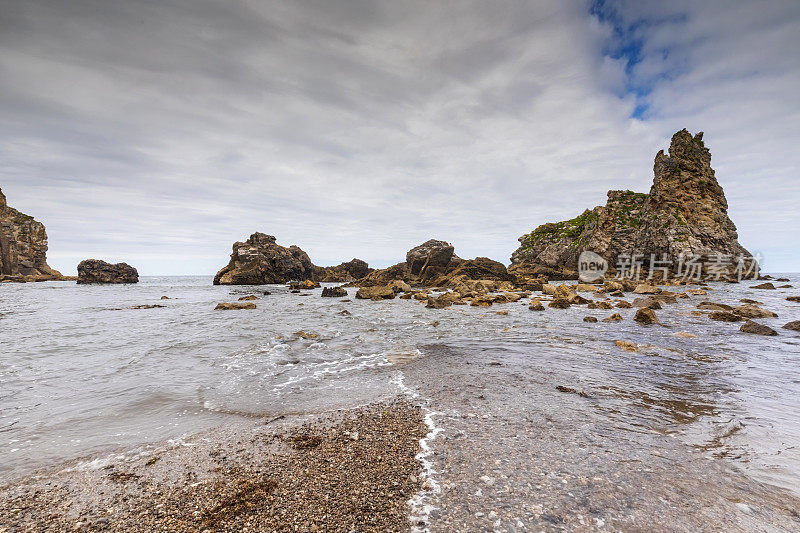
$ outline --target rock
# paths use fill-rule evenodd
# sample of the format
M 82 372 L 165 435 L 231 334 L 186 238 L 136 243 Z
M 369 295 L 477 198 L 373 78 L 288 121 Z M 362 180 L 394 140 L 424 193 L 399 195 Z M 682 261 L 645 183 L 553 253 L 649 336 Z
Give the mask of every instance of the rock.
M 251 302 L 235 302 L 231 303 L 218 303 L 214 310 L 249 310 L 256 309 L 256 304 Z
M 445 275 L 433 279 L 432 284 L 440 286 L 453 286 L 460 280 L 487 280 L 499 282 L 507 281 L 513 283 L 514 277 L 507 270 L 503 264 L 485 257 L 478 257 L 471 260 L 461 260 L 452 270 L 448 270 Z
M 752 304 L 744 304 L 733 309 L 733 312 L 740 316 L 751 319 L 758 318 L 775 318 L 779 316 L 771 311 L 764 309 Z
M 596 317 L 592 316 L 587 316 L 583 318 L 583 321 L 589 323 L 594 323 L 598 322 L 598 319 Z
M 729 305 L 706 301 L 700 303 L 695 306 L 699 309 L 717 311 L 733 311 L 733 307 Z
M 163 296 L 159 299 L 163 300 L 167 300 L 171 299 L 169 297 L 165 295 L 166 296 Z
M 548 305 L 548 307 L 559 309 L 565 309 L 571 306 L 569 300 L 562 298 L 554 298 Z
M 237 300 L 242 301 L 248 301 L 259 300 L 259 298 L 257 296 L 253 295 L 246 295 L 248 296 L 241 297 Z
M 761 302 L 756 300 L 745 298 L 739 300 L 741 301 L 739 302 L 747 304 L 761 305 L 763 303 Z
M 611 322 L 622 321 L 623 318 L 619 313 L 615 313 L 610 316 L 602 320 L 604 322 Z
M 708 295 L 706 291 L 702 289 L 691 289 L 686 291 L 687 294 L 693 296 L 703 296 Z
M 291 290 L 312 290 L 321 287 L 320 283 L 312 280 L 306 280 L 302 281 L 294 281 L 289 284 Z
M 529 306 L 529 310 L 534 311 L 545 311 L 545 309 L 541 301 L 537 299 L 533 298 L 530 301 Z
M 415 292 L 417 293 L 413 293 L 413 297 L 415 300 L 422 301 L 427 301 L 427 300 L 429 296 L 427 292 Z
M 742 317 L 734 313 L 725 311 L 713 311 L 708 315 L 710 319 L 718 321 L 731 322 L 737 322 L 742 320 Z
M 657 310 L 662 308 L 661 304 L 657 300 L 650 298 L 636 298 L 633 302 L 632 306 L 639 308 L 645 308 L 645 307 L 650 309 Z
M 470 304 L 471 306 L 482 307 L 487 307 L 491 306 L 494 302 L 494 297 L 487 295 L 481 295 L 473 298 Z
M 637 344 L 629 341 L 619 340 L 615 340 L 614 343 L 615 345 L 625 351 L 630 352 L 639 352 Z
M 573 288 L 577 292 L 597 292 L 601 290 L 600 286 L 582 283 L 579 283 Z
M 104 261 L 93 259 L 89 259 L 81 262 L 78 266 L 78 284 L 129 284 L 138 283 L 139 279 L 137 270 L 126 263 L 110 264 Z
M 373 287 L 363 287 L 358 290 L 356 294 L 356 299 L 369 299 L 373 300 L 380 299 L 392 299 L 395 297 L 395 293 L 393 289 L 387 286 L 375 286 Z
M 661 151 L 656 154 L 653 167 L 654 179 L 648 194 L 625 191 L 609 191 L 606 205 L 587 210 L 572 220 L 543 224 L 533 231 L 519 238 L 520 246 L 511 257 L 512 267 L 516 272 L 515 265 L 525 265 L 524 271 L 542 273 L 550 279 L 576 268 L 581 251 L 591 251 L 606 259 L 611 267 L 620 264 L 619 259 L 633 250 L 645 258 L 672 258 L 696 256 L 703 262 L 719 254 L 734 257 L 751 255 L 738 243 L 736 228 L 727 213 L 727 201 L 711 167 L 711 154 L 705 146 L 702 133 L 693 136 L 685 129 L 675 133 L 671 140 L 668 155 Z M 671 272 L 676 271 L 679 262 L 673 261 L 665 267 Z M 609 268 L 609 274 L 619 274 L 616 269 Z M 730 269 L 723 274 L 731 276 Z
M 776 331 L 769 327 L 755 322 L 751 320 L 748 320 L 740 327 L 740 331 L 751 334 L 766 336 L 775 336 L 779 334 Z
M 344 297 L 348 295 L 347 291 L 343 287 L 338 286 L 334 287 L 324 287 L 321 296 L 324 297 L 334 297 L 339 298 Z
M 297 246 L 284 247 L 276 244 L 276 237 L 257 232 L 253 234 L 244 242 L 236 242 L 233 246 L 233 250 L 229 264 L 218 272 L 214 279 L 214 285 L 257 285 L 287 283 L 292 280 L 314 280 L 316 268 L 312 263 L 307 254 Z
M 784 329 L 786 329 L 794 331 L 800 331 L 800 320 L 796 321 L 793 321 L 788 323 L 781 327 Z
M 348 262 L 344 262 L 337 266 L 325 267 L 316 267 L 315 277 L 322 282 L 331 282 L 336 283 L 351 282 L 365 277 L 371 273 L 374 269 L 369 268 L 368 263 L 360 259 L 355 258 Z
M 697 336 L 693 334 L 686 332 L 678 332 L 676 335 L 683 338 L 696 338 Z
M 624 300 L 619 300 L 616 304 L 617 309 L 618 308 L 632 308 L 632 304 Z
M 768 282 L 766 283 L 765 283 L 753 286 L 751 288 L 756 289 L 760 289 L 773 290 L 777 288 L 772 284 L 773 283 Z
M 495 303 L 513 303 L 518 301 L 524 297 L 521 294 L 509 292 L 506 292 L 501 295 L 498 295 L 495 299 Z
M 652 324 L 658 322 L 658 320 L 653 310 L 649 308 L 639 308 L 634 317 L 634 321 L 643 324 Z
M 800 296 L 790 296 L 786 298 L 787 301 L 796 302 L 800 302 Z
M 442 294 L 435 298 L 433 297 L 428 297 L 426 307 L 434 309 L 441 309 L 449 307 L 460 300 L 460 294 L 451 292 L 447 292 Z
M 636 294 L 640 294 L 653 295 L 662 292 L 662 289 L 656 286 L 648 284 L 640 284 L 632 291 Z
M 304 330 L 300 330 L 294 333 L 294 335 L 298 337 L 302 338 L 306 340 L 313 340 L 318 338 L 320 336 L 317 334 L 311 333 L 303 331 Z
M 406 253 L 406 263 L 411 274 L 416 276 L 423 277 L 427 274 L 431 274 L 435 269 L 438 274 L 442 273 L 447 266 L 454 254 L 454 247 L 450 244 L 444 241 L 440 241 L 431 239 L 420 245 L 413 248 Z
M 20 212 L 8 205 L 5 195 L 0 189 L 0 280 L 15 281 L 35 281 L 58 280 L 64 279 L 62 275 L 47 264 L 48 239 L 44 225 L 30 216 Z
M 394 280 L 387 285 L 391 288 L 397 293 L 403 292 L 405 293 L 412 292 L 412 287 L 407 283 L 401 280 Z
M 793 288 L 793 286 L 788 284 L 784 285 L 777 286 L 778 289 L 791 288 Z
M 601 309 L 608 310 L 613 308 L 613 306 L 611 302 L 605 301 L 600 301 L 598 302 L 589 302 L 588 304 L 588 308 L 591 309 Z

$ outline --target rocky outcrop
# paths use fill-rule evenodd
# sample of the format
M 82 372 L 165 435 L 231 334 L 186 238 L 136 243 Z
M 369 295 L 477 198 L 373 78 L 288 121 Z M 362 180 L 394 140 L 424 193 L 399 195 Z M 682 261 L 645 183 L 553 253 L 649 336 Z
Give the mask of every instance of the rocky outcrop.
M 229 264 L 218 272 L 214 279 L 214 285 L 248 285 L 281 284 L 294 281 L 335 282 L 350 282 L 368 275 L 372 270 L 364 260 L 356 259 L 330 267 L 322 267 L 314 265 L 306 252 L 294 245 L 286 247 L 277 244 L 274 236 L 258 232 L 251 235 L 246 241 L 234 243 Z
M 61 279 L 61 274 L 47 265 L 46 255 L 48 248 L 47 234 L 44 225 L 36 220 L 31 216 L 24 214 L 9 206 L 5 196 L 0 189 L 0 280 L 27 281 L 35 281 Z
M 365 261 L 355 258 L 350 261 L 342 263 L 338 266 L 324 267 L 317 267 L 317 271 L 316 275 L 320 282 L 351 282 L 364 277 L 373 271 Z
M 125 284 L 138 283 L 139 280 L 138 271 L 134 268 L 126 263 L 110 264 L 101 260 L 89 259 L 81 262 L 78 266 L 78 284 Z
M 562 277 L 576 278 L 578 256 L 585 250 L 595 252 L 607 260 L 613 269 L 620 255 L 641 254 L 648 266 L 651 254 L 660 261 L 666 255 L 670 270 L 674 271 L 681 256 L 711 258 L 719 255 L 735 257 L 751 255 L 739 244 L 736 228 L 727 213 L 727 201 L 710 165 L 711 155 L 704 143 L 702 131 L 693 137 L 685 128 L 672 137 L 668 155 L 659 150 L 654 163 L 654 180 L 649 194 L 626 191 L 609 191 L 606 205 L 587 210 L 576 218 L 564 222 L 542 224 L 534 231 L 519 238 L 521 245 L 513 254 L 511 260 L 514 265 L 524 265 L 528 271 L 553 278 Z
M 445 241 L 430 240 L 409 250 L 406 256 L 406 261 L 387 268 L 373 271 L 368 275 L 353 284 L 360 286 L 385 286 L 394 281 L 400 281 L 413 285 L 448 287 L 453 288 L 469 280 L 473 281 L 512 282 L 516 279 L 502 263 L 483 257 L 467 260 L 455 255 L 453 246 Z
M 406 253 L 406 265 L 411 275 L 430 278 L 434 276 L 443 274 L 454 255 L 454 246 L 444 241 L 434 240 L 432 239 L 420 245 L 413 248 Z
M 214 285 L 248 285 L 281 284 L 292 281 L 315 280 L 317 270 L 306 253 L 297 246 L 284 247 L 276 244 L 276 237 L 257 232 L 251 235 L 246 241 L 234 243 L 233 250 L 229 264 L 218 272 L 214 279 Z

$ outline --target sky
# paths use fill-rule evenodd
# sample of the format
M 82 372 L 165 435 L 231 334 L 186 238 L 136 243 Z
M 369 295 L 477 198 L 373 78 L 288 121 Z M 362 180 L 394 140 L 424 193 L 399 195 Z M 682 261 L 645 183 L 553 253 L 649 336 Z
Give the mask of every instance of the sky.
M 91 257 L 131 263 L 144 275 L 212 274 L 227 263 L 232 244 L 257 231 L 275 235 L 280 245 L 299 244 L 318 265 L 332 265 L 358 256 L 377 268 L 403 261 L 408 248 L 432 238 L 453 242 L 460 257 L 486 256 L 507 263 L 519 237 L 545 222 L 569 219 L 605 201 L 608 189 L 650 190 L 654 156 L 679 128 L 702 132 L 743 246 L 763 255 L 766 272 L 800 271 L 800 1 L 629 1 L 313 0 L 292 2 L 261 0 L 0 0 L 0 185 L 10 205 L 45 222 L 49 237 L 49 265 L 73 275 L 80 260 Z

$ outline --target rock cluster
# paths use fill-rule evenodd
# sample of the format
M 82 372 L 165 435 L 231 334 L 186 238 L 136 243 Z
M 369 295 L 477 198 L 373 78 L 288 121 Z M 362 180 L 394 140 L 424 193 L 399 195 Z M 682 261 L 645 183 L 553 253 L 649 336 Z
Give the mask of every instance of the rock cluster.
M 727 201 L 710 165 L 711 155 L 704 143 L 702 132 L 693 136 L 685 128 L 672 136 L 668 155 L 661 151 L 655 156 L 653 184 L 648 194 L 625 191 L 609 191 L 606 205 L 587 210 L 572 220 L 541 225 L 532 232 L 519 238 L 521 245 L 512 256 L 513 268 L 524 268 L 533 274 L 546 276 L 552 279 L 577 279 L 577 257 L 585 250 L 597 253 L 609 262 L 612 272 L 620 255 L 641 254 L 648 262 L 651 254 L 659 260 L 666 255 L 673 271 L 680 256 L 712 258 L 719 255 L 749 257 L 749 253 L 739 244 L 736 228 L 727 213 Z
M 295 245 L 285 247 L 277 244 L 274 236 L 258 232 L 251 235 L 246 241 L 234 243 L 229 264 L 220 270 L 214 278 L 214 285 L 248 285 L 281 284 L 293 281 L 336 282 L 349 282 L 363 277 L 372 272 L 367 263 L 357 258 L 333 267 L 320 267 L 313 264 L 307 253 Z
M 78 266 L 78 284 L 125 284 L 138 283 L 139 279 L 138 271 L 134 268 L 126 263 L 110 264 L 104 261 L 95 259 L 88 259 L 81 262 Z
M 41 222 L 36 221 L 33 217 L 20 212 L 8 205 L 5 196 L 0 189 L 0 281 L 39 281 L 63 279 L 62 274 L 48 266 L 46 258 L 48 243 L 45 227 Z
M 406 261 L 384 269 L 375 270 L 365 277 L 357 281 L 358 286 L 384 286 L 394 281 L 401 281 L 414 285 L 448 287 L 454 287 L 468 280 L 473 281 L 483 280 L 493 282 L 513 282 L 515 278 L 503 264 L 485 257 L 466 260 L 455 255 L 453 246 L 445 241 L 430 240 L 409 250 L 406 256 Z

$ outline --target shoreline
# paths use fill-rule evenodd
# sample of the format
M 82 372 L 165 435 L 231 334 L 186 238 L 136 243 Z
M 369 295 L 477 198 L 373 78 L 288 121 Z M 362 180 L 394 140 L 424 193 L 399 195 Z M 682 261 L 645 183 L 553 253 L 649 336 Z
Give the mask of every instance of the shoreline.
M 0 488 L 0 533 L 23 531 L 202 531 L 352 531 L 409 531 L 412 499 L 424 488 L 420 441 L 429 433 L 422 409 L 401 396 L 392 400 L 338 412 L 294 418 L 233 422 L 194 435 L 174 445 L 165 444 L 150 454 L 132 454 L 107 463 L 97 455 L 93 461 L 79 461 L 41 469 L 34 474 L 5 482 Z

